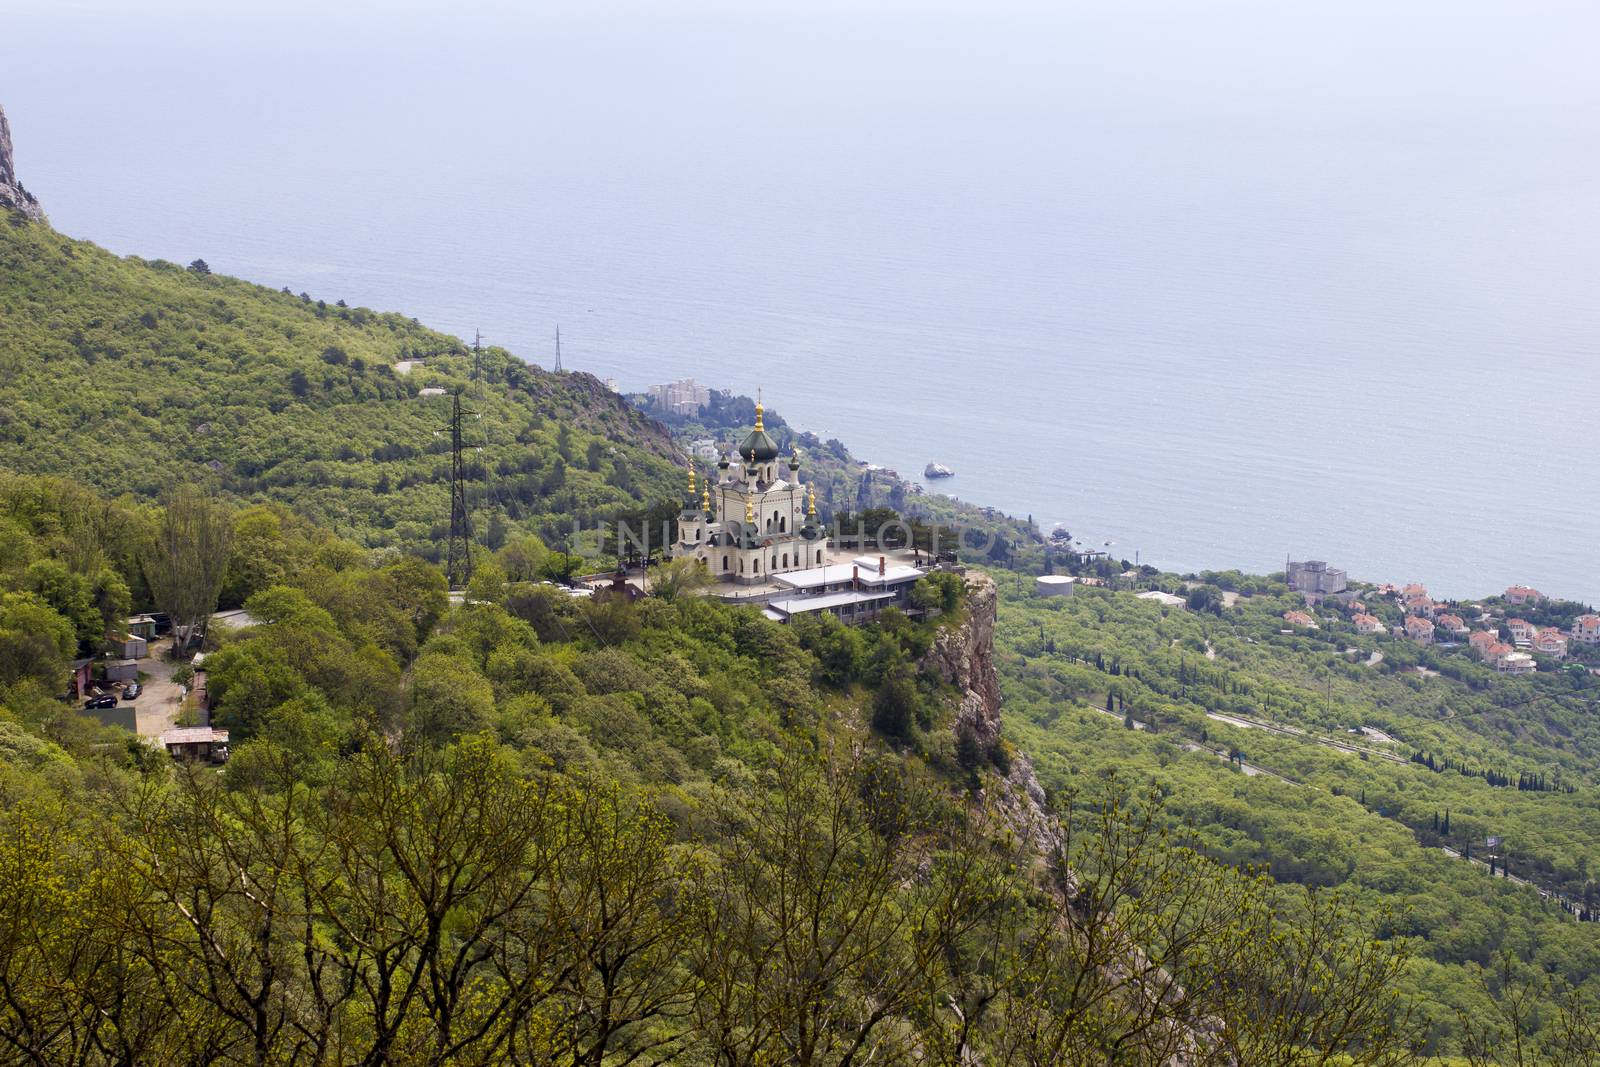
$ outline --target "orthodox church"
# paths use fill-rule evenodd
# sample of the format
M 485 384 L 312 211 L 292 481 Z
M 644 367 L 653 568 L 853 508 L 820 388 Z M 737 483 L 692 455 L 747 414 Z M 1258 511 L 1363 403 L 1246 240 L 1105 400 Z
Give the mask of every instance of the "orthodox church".
M 817 523 L 814 485 L 808 492 L 801 482 L 801 464 L 798 449 L 781 465 L 778 447 L 763 426 L 764 405 L 757 403 L 754 427 L 731 454 L 721 457 L 714 482 L 707 477 L 696 500 L 696 472 L 690 467 L 688 497 L 679 519 L 679 539 L 674 555 L 698 558 L 715 579 L 743 584 L 760 584 L 771 575 L 823 566 L 827 551 L 827 534 Z

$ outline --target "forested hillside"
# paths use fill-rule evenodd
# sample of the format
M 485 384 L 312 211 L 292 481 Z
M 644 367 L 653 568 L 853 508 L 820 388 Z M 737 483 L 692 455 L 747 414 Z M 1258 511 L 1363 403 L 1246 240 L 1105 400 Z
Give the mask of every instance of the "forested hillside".
M 234 754 L 222 768 L 179 762 L 137 740 L 74 715 L 48 691 L 71 649 L 70 598 L 36 579 L 49 573 L 70 589 L 109 572 L 137 608 L 148 537 L 172 521 L 157 508 L 99 501 L 74 485 L 12 476 L 0 488 L 0 511 L 13 530 L 0 625 L 0 1061 L 37 1063 L 798 1064 L 1132 1063 L 1292 1063 L 1313 1048 L 1351 1064 L 1404 1062 L 1410 1031 L 1394 983 L 1406 951 L 1338 900 L 1304 894 L 1285 902 L 1269 882 L 1206 861 L 1162 834 L 1154 800 L 1106 790 L 1096 808 L 1053 829 L 1022 821 L 1024 766 L 1004 744 L 977 745 L 956 716 L 967 700 L 926 657 L 966 647 L 993 622 L 984 579 L 930 578 L 941 619 L 848 629 L 830 620 L 785 626 L 699 596 L 576 599 L 522 574 L 539 547 L 522 540 L 502 550 L 468 603 L 452 606 L 437 567 L 352 543 L 269 508 L 216 515 L 232 528 L 225 576 L 259 624 L 213 635 L 208 662 L 217 720 L 233 730 Z
M 336 297 L 280 292 L 173 263 L 123 258 L 16 216 L 0 222 L 0 467 L 69 476 L 113 496 L 128 493 L 150 500 L 174 484 L 195 484 L 243 499 L 283 502 L 363 545 L 392 545 L 432 555 L 449 527 L 447 397 L 418 395 L 426 388 L 464 391 L 474 512 L 482 539 L 495 548 L 511 529 L 531 530 L 554 542 L 577 522 L 643 511 L 665 486 L 676 487 L 674 449 L 661 430 L 587 375 L 547 373 L 493 347 L 476 356 L 459 342 L 397 314 L 344 306 Z M 396 368 L 402 361 L 422 361 L 407 374 Z
M 1320 631 L 1286 631 L 1281 614 L 1300 603 L 1279 584 L 1260 580 L 1231 607 L 1206 597 L 1211 610 L 1170 609 L 1126 592 L 1084 591 L 1073 597 L 1038 599 L 1025 579 L 1007 575 L 998 642 L 1011 736 L 1035 757 L 1042 782 L 1064 796 L 1110 774 L 1166 795 L 1172 824 L 1187 826 L 1200 851 L 1225 862 L 1267 870 L 1282 885 L 1339 888 L 1370 914 L 1389 909 L 1389 935 L 1411 939 L 1418 958 L 1401 983 L 1417 1000 L 1429 1051 L 1458 1051 L 1471 1021 L 1498 1019 L 1485 985 L 1537 991 L 1529 1000 L 1534 1025 L 1554 1024 L 1563 988 L 1595 988 L 1600 969 L 1600 923 L 1584 920 L 1600 902 L 1600 805 L 1594 749 L 1600 679 L 1569 671 L 1508 678 L 1462 657 L 1420 649 L 1408 641 L 1357 634 L 1332 611 L 1319 612 Z

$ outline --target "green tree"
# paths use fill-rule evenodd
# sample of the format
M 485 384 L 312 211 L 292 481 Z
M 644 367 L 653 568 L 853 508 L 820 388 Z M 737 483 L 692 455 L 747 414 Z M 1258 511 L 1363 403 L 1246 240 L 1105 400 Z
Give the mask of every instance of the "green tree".
M 189 644 L 201 632 L 216 606 L 226 571 L 233 524 L 225 510 L 193 489 L 181 489 L 168 496 L 153 540 L 140 555 L 144 573 L 157 604 L 169 615 L 179 647 Z
M 77 647 L 77 632 L 72 623 L 32 593 L 7 593 L 0 596 L 0 685 L 9 686 L 30 677 L 51 692 L 60 692 L 66 680 L 66 661 Z
M 441 653 L 424 652 L 414 664 L 410 680 L 410 721 L 412 728 L 431 743 L 439 745 L 463 734 L 480 732 L 491 724 L 494 712 L 494 693 L 490 682 L 470 664 Z
M 650 594 L 668 603 L 696 594 L 708 588 L 713 582 L 705 566 L 697 559 L 690 557 L 679 557 L 657 567 L 649 573 L 648 586 Z

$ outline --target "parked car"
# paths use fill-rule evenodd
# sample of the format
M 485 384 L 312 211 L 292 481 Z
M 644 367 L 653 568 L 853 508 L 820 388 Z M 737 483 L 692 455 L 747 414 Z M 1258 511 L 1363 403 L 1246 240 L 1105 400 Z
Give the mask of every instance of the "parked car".
M 102 694 L 87 699 L 83 705 L 85 709 L 99 709 L 112 708 L 117 705 L 118 699 L 115 694 Z
M 142 687 L 139 682 L 134 681 L 127 684 L 122 691 L 121 698 L 126 701 L 132 701 L 138 698 L 142 692 Z

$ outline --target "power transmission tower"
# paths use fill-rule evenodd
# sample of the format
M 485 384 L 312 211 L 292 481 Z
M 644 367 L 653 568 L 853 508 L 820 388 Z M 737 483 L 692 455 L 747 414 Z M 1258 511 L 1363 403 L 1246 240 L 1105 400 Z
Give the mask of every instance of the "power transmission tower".
M 481 331 L 475 330 L 475 339 L 472 347 L 474 356 L 473 380 L 475 384 L 479 384 L 481 393 L 482 368 L 481 353 Z
M 557 324 L 555 335 L 555 349 L 554 372 L 558 374 L 562 372 L 560 337 L 559 324 Z
M 447 581 L 451 589 L 464 588 L 472 579 L 472 565 L 471 550 L 473 539 L 470 511 L 467 504 L 463 452 L 462 410 L 460 391 L 453 398 L 449 428 L 451 436 L 451 502 L 450 531 L 447 558 Z

